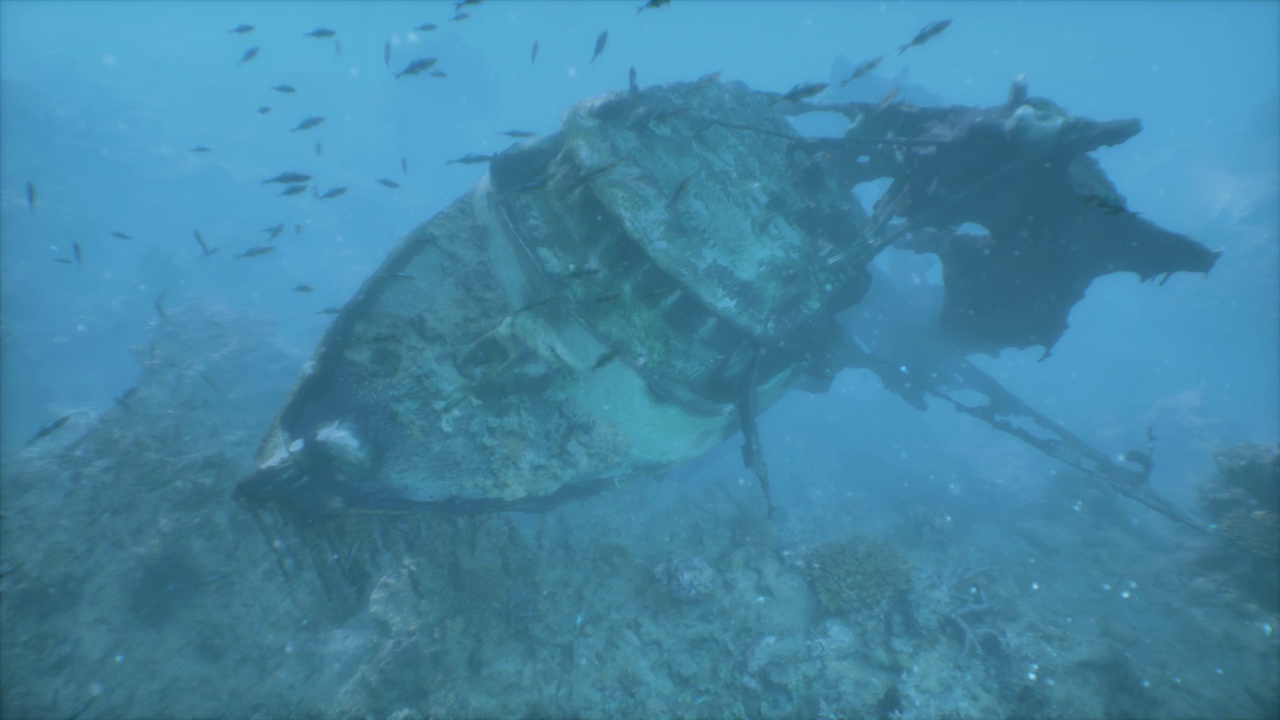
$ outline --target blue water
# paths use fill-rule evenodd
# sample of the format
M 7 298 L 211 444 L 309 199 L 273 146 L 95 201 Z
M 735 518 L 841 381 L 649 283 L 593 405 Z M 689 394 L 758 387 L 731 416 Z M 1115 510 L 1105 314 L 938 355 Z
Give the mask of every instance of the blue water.
M 1144 132 L 1122 145 L 1094 153 L 1133 209 L 1160 225 L 1225 252 L 1208 277 L 1178 273 L 1162 287 L 1123 273 L 1094 281 L 1048 361 L 1037 347 L 973 360 L 1028 402 L 1110 455 L 1143 445 L 1150 426 L 1160 440 L 1152 487 L 1188 508 L 1215 469 L 1214 452 L 1240 442 L 1277 443 L 1280 423 L 1280 2 L 991 3 L 675 2 L 636 14 L 637 2 L 483 2 L 453 23 L 451 3 L 0 2 L 0 318 L 4 332 L 0 382 L 0 449 L 11 459 L 45 421 L 71 414 L 80 433 L 140 377 L 160 318 L 154 305 L 224 307 L 277 350 L 284 364 L 238 368 L 245 387 L 274 389 L 255 399 L 259 423 L 267 421 L 332 318 L 319 311 L 344 304 L 400 238 L 472 187 L 485 173 L 484 165 L 445 164 L 450 158 L 505 149 L 507 129 L 552 132 L 569 104 L 626 87 L 633 66 L 642 85 L 691 80 L 712 70 L 761 90 L 783 91 L 802 81 L 825 81 L 838 55 L 854 62 L 884 54 L 878 82 L 898 81 L 942 104 L 997 105 L 1013 77 L 1024 73 L 1032 93 L 1094 120 L 1141 118 Z M 998 515 L 1044 499 L 1056 464 L 1012 449 L 987 428 L 965 423 L 948 410 L 919 414 L 883 390 L 871 374 L 846 371 L 827 395 L 789 395 L 760 420 L 780 504 L 830 506 L 843 484 L 875 483 L 855 465 L 874 457 L 886 486 L 909 488 L 914 478 L 930 478 L 927 488 L 959 495 L 980 483 Z M 317 188 L 348 187 L 339 198 L 279 197 L 281 186 L 261 181 L 287 169 L 313 174 Z M 899 56 L 893 51 L 927 23 L 945 16 L 955 21 L 942 35 Z M 735 444 L 691 469 L 692 477 L 738 472 Z M 392 77 L 412 60 L 434 56 L 447 77 Z M 236 259 L 279 222 L 286 227 L 269 255 Z M 76 704 L 63 699 L 26 710 L 66 717 Z M 671 712 L 736 714 L 725 705 L 701 703 Z M 1265 607 L 1238 622 L 1258 627 L 1275 610 Z M 290 133 L 300 119 L 323 115 L 320 127 Z M 594 40 L 607 28 L 608 47 L 591 63 Z M 266 703 L 260 716 L 283 717 L 290 707 Z M 600 705 L 592 714 L 657 711 Z M 244 428 L 247 453 L 266 425 Z M 1247 714 L 1276 707 L 1265 702 L 1225 710 Z M 337 30 L 333 39 L 303 37 L 317 26 Z M 192 231 L 221 251 L 203 257 Z M 891 514 L 900 495 L 877 496 Z M 255 25 L 249 34 L 227 32 L 241 22 Z M 433 32 L 410 30 L 425 21 L 440 24 Z M 255 59 L 237 62 L 249 47 L 261 48 Z M 282 82 L 298 90 L 286 95 L 270 89 Z

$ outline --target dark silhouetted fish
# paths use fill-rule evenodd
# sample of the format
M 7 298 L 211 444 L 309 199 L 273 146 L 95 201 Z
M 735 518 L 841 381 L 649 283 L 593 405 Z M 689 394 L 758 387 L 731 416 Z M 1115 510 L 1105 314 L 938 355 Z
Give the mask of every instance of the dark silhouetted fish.
M 611 350 L 602 354 L 595 362 L 592 367 L 592 371 L 598 370 L 608 364 L 618 356 L 619 352 L 618 350 Z
M 26 197 L 30 209 L 34 211 L 36 204 L 36 190 L 34 184 L 29 181 L 26 184 Z
M 210 256 L 218 252 L 218 248 L 210 248 L 207 244 L 198 230 L 193 230 L 194 237 L 202 249 L 204 256 Z
M 1082 200 L 1086 203 L 1099 209 L 1105 214 L 1112 215 L 1123 214 L 1129 212 L 1123 201 L 1116 197 L 1111 197 L 1090 193 L 1081 196 Z
M 599 35 L 596 41 L 593 54 L 590 62 L 594 63 L 595 59 L 602 53 L 606 46 L 608 38 L 608 31 L 606 30 Z
M 111 235 L 119 239 L 130 240 L 134 239 L 132 237 L 122 232 L 118 231 L 113 231 Z
M 820 93 L 828 87 L 828 83 L 803 83 L 795 86 L 786 93 L 771 100 L 770 105 L 785 101 L 794 102 L 812 97 Z
M 64 258 L 55 258 L 51 261 L 57 262 L 62 264 L 66 264 L 70 265 L 74 263 L 72 260 Z
M 303 192 L 307 189 L 307 185 L 303 184 L 295 184 L 287 187 L 279 194 L 283 196 L 289 196 L 298 194 Z
M 649 0 L 641 6 L 637 8 L 637 14 L 638 14 L 646 9 L 656 9 L 669 4 L 670 0 Z
M 312 176 L 292 171 L 286 171 L 272 178 L 262 181 L 266 184 L 275 182 L 289 184 L 302 183 L 310 180 Z
M 37 432 L 26 442 L 28 446 L 40 439 L 45 437 L 63 427 L 70 419 L 73 415 L 67 415 L 60 418 L 48 422 L 39 428 Z
M 313 289 L 311 286 L 304 284 L 300 284 L 292 290 L 296 292 L 309 293 L 313 291 Z
M 163 306 L 163 303 L 167 296 L 167 289 L 164 289 L 160 294 L 153 302 L 153 307 L 161 319 L 167 319 L 167 314 Z
M 539 43 L 536 39 L 532 44 L 531 55 L 531 65 L 535 62 L 539 52 Z
M 428 73 L 431 77 L 440 78 L 446 78 L 447 74 L 440 70 L 436 69 L 431 71 Z
M 316 156 L 320 156 L 322 152 L 322 144 L 317 142 L 315 145 L 314 151 Z
M 471 153 L 456 159 L 447 160 L 445 164 L 481 164 L 491 162 L 494 156 L 490 155 Z
M 513 130 L 515 129 L 497 133 L 505 136 L 518 139 L 535 137 L 537 133 L 521 130 Z
M 268 106 L 262 106 L 257 109 L 257 114 L 267 114 L 271 112 L 271 108 Z
M 77 243 L 73 243 L 73 254 L 75 259 L 75 263 L 78 265 L 82 264 L 82 253 L 81 246 Z
M 296 89 L 289 85 L 285 84 L 280 84 L 275 86 L 270 89 L 283 93 L 292 93 L 296 92 Z
M 413 29 L 424 32 L 432 31 L 438 28 L 437 24 L 427 22 L 429 23 L 424 23 Z
M 402 170 L 402 174 L 407 174 L 407 158 L 402 157 L 401 162 Z
M 195 153 L 205 153 L 211 150 L 209 147 L 203 146 L 195 146 L 197 147 L 190 148 L 189 151 Z
M 242 64 L 251 60 L 259 53 L 259 47 L 251 47 L 245 51 L 242 57 L 237 64 Z
M 459 12 L 450 18 L 449 17 L 449 22 L 460 22 L 467 19 L 472 16 L 467 12 Z
M 323 200 L 337 197 L 343 194 L 347 191 L 347 187 L 337 187 L 329 190 L 324 193 L 317 196 L 317 198 Z
M 898 54 L 900 55 L 913 46 L 921 45 L 942 32 L 953 22 L 949 19 L 929 23 L 923 27 L 911 41 L 898 49 Z
M 460 0 L 457 2 L 455 2 L 455 12 L 461 10 L 463 7 L 479 5 L 483 0 Z
M 236 257 L 236 259 L 247 257 L 261 256 L 272 252 L 275 250 L 275 246 L 270 245 L 266 246 L 256 246 L 248 249 Z
M 269 233 L 269 240 L 274 240 L 282 233 L 285 227 L 286 226 L 282 223 L 263 229 L 262 232 Z
M 377 179 L 376 182 L 385 186 L 392 189 L 398 189 L 400 185 L 394 181 L 387 179 L 383 178 L 381 179 Z
M 388 70 L 391 57 L 391 42 L 388 38 L 384 45 L 384 65 Z
M 291 130 L 291 133 L 312 128 L 315 127 L 324 122 L 325 118 L 321 116 L 304 118 L 300 123 Z
M 413 61 L 401 71 L 394 76 L 396 80 L 405 75 L 416 75 L 432 68 L 437 63 L 437 58 L 424 58 Z
M 228 29 L 228 33 L 241 34 L 252 32 L 254 30 L 254 26 L 246 24 L 241 24 L 229 30 Z
M 854 69 L 852 73 L 840 82 L 840 87 L 844 87 L 854 80 L 865 76 L 874 70 L 883 61 L 883 56 L 878 56 L 860 64 Z
M 337 33 L 334 31 L 323 27 L 319 27 L 303 35 L 306 37 L 323 38 L 333 37 Z

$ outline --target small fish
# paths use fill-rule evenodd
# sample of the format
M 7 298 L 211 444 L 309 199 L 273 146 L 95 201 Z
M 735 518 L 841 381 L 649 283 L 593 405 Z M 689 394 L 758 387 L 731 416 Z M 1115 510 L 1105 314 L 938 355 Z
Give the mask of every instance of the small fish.
M 432 31 L 438 28 L 437 24 L 427 22 L 429 23 L 424 23 L 418 26 L 414 29 L 421 32 L 427 32 Z
M 298 194 L 305 191 L 307 189 L 307 185 L 303 184 L 288 185 L 280 194 L 283 196 L 290 196 Z
M 333 307 L 329 307 L 317 312 L 317 314 L 325 314 L 336 315 L 342 313 L 342 308 Z
M 298 292 L 305 293 L 309 293 L 313 291 L 313 289 L 311 286 L 304 284 L 300 284 L 294 288 L 293 287 L 293 291 Z
M 317 126 L 324 122 L 325 118 L 322 116 L 315 116 L 303 119 L 300 123 L 291 130 L 291 133 L 312 128 Z
M 459 12 L 450 18 L 449 17 L 449 22 L 460 22 L 467 19 L 472 16 L 467 12 Z
M 428 73 L 431 77 L 440 78 L 446 78 L 447 74 L 443 71 L 437 69 L 431 71 Z
M 913 46 L 921 45 L 942 32 L 950 25 L 952 21 L 948 19 L 930 23 L 923 27 L 911 41 L 898 49 L 898 54 L 900 55 Z
M 553 176 L 553 173 L 544 173 L 544 174 L 511 190 L 511 192 L 525 192 L 544 188 L 549 183 Z
M 572 190 L 577 188 L 589 181 L 602 174 L 613 170 L 617 165 L 616 161 L 609 161 L 597 165 L 583 171 L 574 183 L 569 189 Z
M 259 47 L 251 47 L 245 51 L 242 57 L 237 64 L 242 64 L 251 60 L 259 53 Z
M 321 200 L 334 198 L 343 194 L 347 191 L 347 187 L 337 187 L 329 190 L 322 194 L 317 196 Z
M 167 314 L 164 309 L 163 303 L 167 296 L 167 289 L 164 289 L 160 294 L 153 302 L 153 307 L 161 319 L 167 319 Z M 151 352 L 154 357 L 154 345 Z
M 392 279 L 408 281 L 414 281 L 415 277 L 410 274 L 402 272 L 397 272 L 395 273 L 378 273 L 377 276 L 382 277 L 387 277 Z
M 193 234 L 196 241 L 197 241 L 206 257 L 212 255 L 218 251 L 217 247 L 211 250 L 198 230 L 193 230 Z
M 397 189 L 401 186 L 394 181 L 385 178 L 381 178 L 376 180 L 376 182 L 389 188 L 393 189 Z
M 81 246 L 77 243 L 73 243 L 73 253 L 75 260 L 76 265 L 82 265 L 82 253 Z
M 28 446 L 40 439 L 45 437 L 63 427 L 70 419 L 73 415 L 66 415 L 62 417 L 48 422 L 43 425 L 38 430 L 26 443 Z
M 36 190 L 34 184 L 29 181 L 26 184 L 26 196 L 29 207 L 33 212 L 36 206 Z
M 402 174 L 407 174 L 407 158 L 402 157 L 401 162 L 402 170 Z
M 637 8 L 637 14 L 647 9 L 657 9 L 669 4 L 670 0 L 649 0 L 644 4 Z
M 604 352 L 595 362 L 592 367 L 592 371 L 598 370 L 608 364 L 618 356 L 619 352 L 617 349 Z
M 391 42 L 388 38 L 384 45 L 384 65 L 388 70 L 391 57 Z
M 303 35 L 305 37 L 311 37 L 320 39 L 325 38 L 332 37 L 337 34 L 335 31 L 322 27 L 318 27 L 312 31 Z
M 892 103 L 896 98 L 899 92 L 899 87 L 894 87 L 886 92 L 878 102 L 873 114 L 878 112 Z
M 128 388 L 118 397 L 116 399 L 117 404 L 122 406 L 131 413 L 132 410 L 128 403 L 131 397 L 137 392 L 138 388 L 136 385 Z
M 241 34 L 252 32 L 254 29 L 253 25 L 244 24 L 240 24 L 233 28 L 228 30 L 228 33 Z
M 596 41 L 593 54 L 590 62 L 593 63 L 606 47 L 608 36 L 608 31 L 606 30 L 599 35 Z
M 322 144 L 318 142 L 315 145 L 314 151 L 316 156 L 320 156 L 322 152 Z
M 537 133 L 521 130 L 513 130 L 515 129 L 497 133 L 500 135 L 518 139 L 535 137 Z
M 557 300 L 559 296 L 551 296 L 537 300 L 536 300 L 516 310 L 514 314 L 517 314 L 541 307 L 549 304 Z
M 295 233 L 296 235 L 300 235 L 302 231 L 302 226 L 299 224 L 295 224 L 294 227 Z
M 110 234 L 114 237 L 125 240 L 134 240 L 131 236 L 119 231 L 114 231 Z
M 271 112 L 271 108 L 268 106 L 262 106 L 257 109 L 257 113 L 263 115 L 267 114 Z
M 828 87 L 828 83 L 803 83 L 795 86 L 786 93 L 771 100 L 770 105 L 785 101 L 794 102 L 812 97 L 822 92 Z
M 1115 197 L 1111 197 L 1090 193 L 1081 196 L 1086 203 L 1101 210 L 1105 214 L 1112 215 L 1123 214 L 1129 212 L 1123 201 Z
M 278 92 L 285 93 L 292 93 L 296 92 L 296 89 L 289 85 L 285 84 L 279 84 L 270 88 Z
M 479 5 L 483 0 L 460 0 L 455 3 L 455 11 L 460 11 L 463 7 Z
M 494 156 L 481 154 L 470 153 L 459 158 L 446 161 L 446 164 L 481 164 L 491 162 Z
M 269 240 L 274 240 L 281 234 L 285 227 L 284 223 L 282 223 L 263 229 L 262 231 L 270 234 Z
M 263 181 L 263 184 L 273 183 L 274 182 L 286 184 L 291 184 L 307 182 L 311 179 L 310 175 L 290 171 L 286 171 L 270 179 Z
M 53 258 L 53 261 L 56 262 L 69 265 L 73 264 L 73 261 L 65 258 Z
M 684 194 L 696 173 L 696 170 L 695 172 L 684 178 L 676 187 L 669 202 L 674 203 Z
M 203 146 L 195 146 L 197 147 L 190 148 L 188 152 L 199 153 L 205 153 L 211 150 L 209 147 Z
M 629 80 L 629 84 L 628 88 L 629 94 L 633 97 L 638 94 L 637 74 L 633 65 L 629 70 L 628 76 Z
M 535 63 L 537 57 L 539 52 L 539 43 L 536 39 L 532 44 L 531 55 L 531 65 Z
M 688 111 L 689 107 L 678 107 L 658 112 L 652 115 L 648 121 L 649 123 L 666 121 L 682 115 Z
M 878 67 L 883 60 L 883 56 L 878 56 L 862 63 L 853 70 L 850 75 L 840 82 L 840 87 L 844 87 L 854 80 L 858 79 L 867 75 Z
M 438 58 L 423 58 L 414 61 L 404 68 L 405 69 L 395 75 L 395 80 L 406 75 L 415 75 L 430 69 L 436 64 Z
M 270 245 L 266 246 L 255 246 L 248 249 L 236 257 L 236 259 L 247 257 L 251 257 L 263 255 L 273 252 L 276 246 Z
M 712 71 L 700 76 L 695 82 L 695 87 L 703 87 L 717 82 L 721 75 L 721 71 Z

